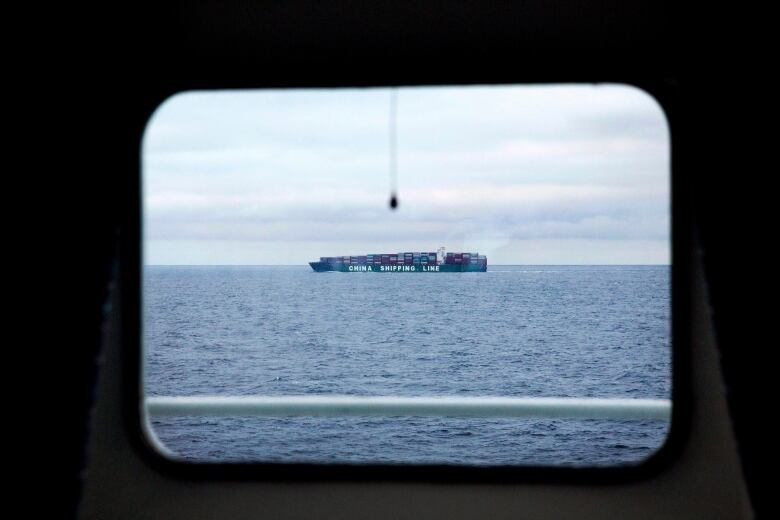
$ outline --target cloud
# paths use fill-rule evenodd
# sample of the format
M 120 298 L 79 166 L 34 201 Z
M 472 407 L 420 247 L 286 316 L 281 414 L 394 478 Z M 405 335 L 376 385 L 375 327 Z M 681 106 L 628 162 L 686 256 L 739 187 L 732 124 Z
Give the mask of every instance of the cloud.
M 310 252 L 303 244 L 393 243 L 490 240 L 496 250 L 520 251 L 511 244 L 531 240 L 651 241 L 669 243 L 669 143 L 665 117 L 651 97 L 635 89 L 618 86 L 401 88 L 398 120 L 400 211 L 391 214 L 387 208 L 389 181 L 388 89 L 353 89 L 325 91 L 249 91 L 184 94 L 173 98 L 160 107 L 148 125 L 143 148 L 144 202 L 144 238 L 167 255 L 175 254 L 174 243 L 233 243 L 224 261 L 241 256 L 239 243 L 254 251 L 263 243 L 286 244 L 297 262 Z M 559 255 L 572 251 L 559 247 L 549 260 L 561 264 Z M 196 249 L 181 249 L 183 264 Z M 648 258 L 659 258 L 656 245 Z

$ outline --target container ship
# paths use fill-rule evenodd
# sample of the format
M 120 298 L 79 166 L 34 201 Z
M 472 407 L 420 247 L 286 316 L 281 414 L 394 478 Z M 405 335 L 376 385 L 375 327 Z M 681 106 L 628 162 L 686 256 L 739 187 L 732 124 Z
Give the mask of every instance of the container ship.
M 322 257 L 318 261 L 308 263 L 315 272 L 370 272 L 385 273 L 470 272 L 485 272 L 487 268 L 487 257 L 478 253 L 452 252 L 445 253 L 443 246 L 436 252 L 411 252 L 380 254 L 369 254 L 361 256 L 348 256 Z

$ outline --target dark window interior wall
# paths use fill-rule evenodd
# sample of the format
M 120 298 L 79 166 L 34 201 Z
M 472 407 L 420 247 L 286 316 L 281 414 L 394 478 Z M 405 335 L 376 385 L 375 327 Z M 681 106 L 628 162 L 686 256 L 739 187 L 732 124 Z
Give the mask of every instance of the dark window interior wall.
M 759 444 L 751 402 L 757 397 L 759 381 L 747 376 L 757 361 L 750 348 L 758 343 L 756 288 L 734 276 L 733 265 L 747 266 L 755 232 L 744 223 L 760 216 L 750 202 L 757 183 L 747 180 L 743 172 L 759 170 L 752 155 L 743 153 L 760 136 L 742 132 L 729 140 L 729 124 L 750 125 L 750 93 L 730 46 L 719 43 L 712 16 L 683 10 L 674 3 L 611 0 L 549 1 L 526 2 L 474 1 L 454 3 L 441 1 L 401 2 L 304 1 L 175 3 L 164 7 L 133 2 L 78 8 L 65 12 L 47 37 L 52 62 L 38 82 L 52 107 L 45 124 L 36 126 L 36 139 L 45 144 L 38 180 L 47 186 L 46 216 L 32 221 L 33 229 L 46 237 L 44 251 L 56 258 L 60 276 L 55 278 L 47 308 L 54 309 L 51 344 L 66 347 L 50 354 L 62 368 L 62 431 L 53 448 L 67 459 L 64 504 L 74 511 L 81 485 L 81 471 L 87 464 L 84 448 L 97 371 L 105 305 L 119 247 L 128 201 L 136 201 L 138 139 L 150 111 L 163 98 L 181 88 L 354 85 L 476 82 L 635 81 L 648 85 L 672 82 L 679 87 L 682 119 L 676 128 L 691 146 L 681 160 L 689 168 L 696 231 L 701 238 L 729 397 L 747 479 L 756 508 L 764 499 L 757 487 Z M 747 101 L 736 108 L 733 97 Z

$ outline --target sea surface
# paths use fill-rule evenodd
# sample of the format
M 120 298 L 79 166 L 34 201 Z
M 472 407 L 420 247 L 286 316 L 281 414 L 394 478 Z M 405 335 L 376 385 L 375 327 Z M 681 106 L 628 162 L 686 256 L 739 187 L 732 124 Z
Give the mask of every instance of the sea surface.
M 490 396 L 671 398 L 670 266 L 489 266 L 486 273 L 315 273 L 307 266 L 147 266 L 144 270 L 144 389 L 148 396 L 239 395 Z M 408 417 L 285 418 L 184 416 L 151 418 L 152 431 L 176 457 L 199 462 L 318 462 L 500 465 L 606 466 L 639 463 L 664 444 L 670 423 L 657 420 L 569 420 Z

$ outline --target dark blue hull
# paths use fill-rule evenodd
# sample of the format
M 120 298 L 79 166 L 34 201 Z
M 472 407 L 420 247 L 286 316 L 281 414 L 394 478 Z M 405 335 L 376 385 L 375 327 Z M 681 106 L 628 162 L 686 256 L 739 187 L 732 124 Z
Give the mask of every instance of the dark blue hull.
M 486 263 L 482 264 L 453 264 L 425 265 L 379 265 L 375 264 L 369 265 L 359 265 L 339 263 L 333 264 L 326 262 L 309 262 L 309 264 L 315 272 L 362 272 L 385 273 L 418 273 L 441 272 L 486 272 L 487 268 Z

